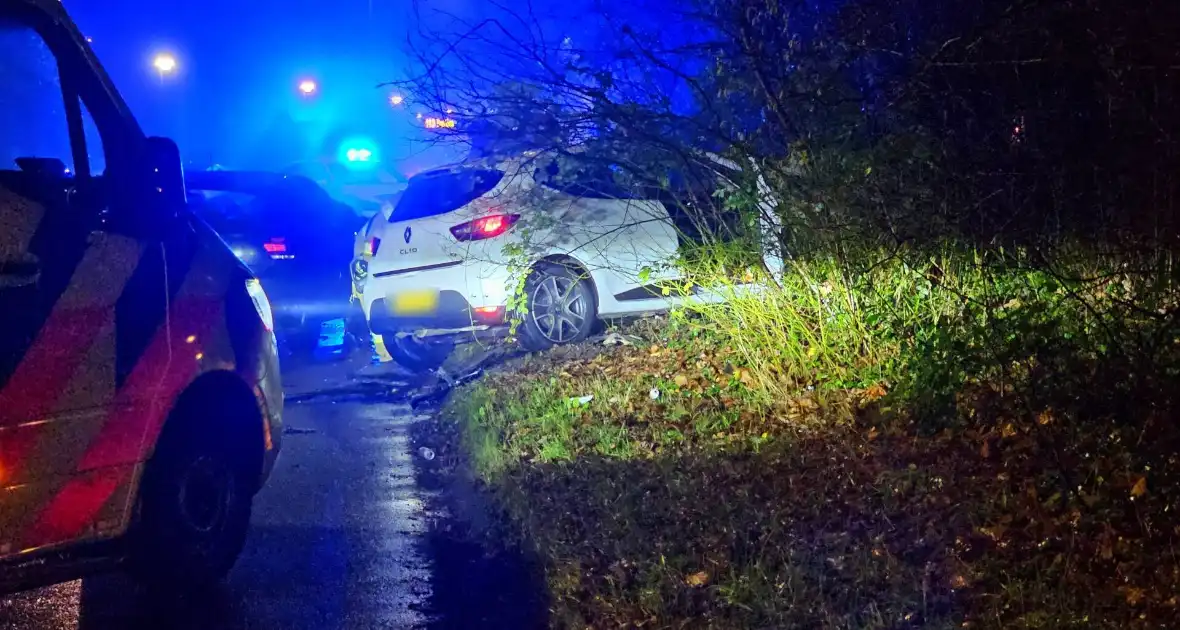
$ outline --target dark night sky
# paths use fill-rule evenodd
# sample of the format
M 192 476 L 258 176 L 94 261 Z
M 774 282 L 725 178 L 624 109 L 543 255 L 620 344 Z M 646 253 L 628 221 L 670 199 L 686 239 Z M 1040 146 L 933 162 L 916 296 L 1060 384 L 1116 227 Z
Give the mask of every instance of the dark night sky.
M 342 135 L 370 135 L 380 138 L 391 157 L 399 152 L 398 143 L 414 129 L 407 127 L 412 116 L 388 106 L 388 92 L 374 88 L 379 82 L 397 79 L 407 66 L 403 46 L 412 23 L 409 0 L 63 0 L 79 26 L 93 41 L 92 45 L 148 133 L 175 136 L 188 159 L 197 164 L 216 162 L 239 167 L 276 167 L 305 155 L 331 153 Z M 157 51 L 172 51 L 180 63 L 180 73 L 161 82 L 150 63 Z M 314 99 L 303 99 L 294 87 L 304 78 L 315 78 L 321 91 Z M 463 10 L 464 0 L 430 0 L 430 5 Z
M 437 114 L 425 104 L 407 102 L 397 108 L 389 103 L 393 87 L 377 88 L 377 84 L 404 78 L 406 71 L 419 72 L 406 53 L 407 39 L 420 29 L 431 31 L 454 15 L 473 23 L 497 10 L 484 0 L 418 0 L 419 13 L 414 12 L 414 0 L 62 0 L 147 133 L 175 138 L 190 168 L 219 164 L 228 168 L 275 169 L 300 160 L 335 157 L 358 140 L 375 149 L 380 159 L 407 174 L 462 158 L 458 151 L 427 150 L 427 136 L 414 114 Z M 15 104 L 4 130 L 16 155 L 46 150 L 31 145 L 54 145 L 39 128 L 26 123 L 30 116 L 56 130 L 60 115 L 22 111 L 54 101 L 51 89 L 41 101 Z M 555 4 L 533 1 L 530 6 L 548 16 L 546 30 L 580 39 L 585 34 L 584 13 L 595 0 L 566 0 Z M 162 78 L 151 65 L 155 54 L 172 53 L 179 63 L 176 73 Z M 19 36 L 9 33 L 2 43 L 12 55 L 31 49 Z M 303 79 L 315 79 L 320 89 L 311 99 L 296 89 Z M 30 59 L 23 70 L 41 78 L 53 72 L 52 68 L 36 68 Z M 502 6 L 524 10 L 526 0 L 504 0 Z M 417 24 L 418 15 L 429 23 Z

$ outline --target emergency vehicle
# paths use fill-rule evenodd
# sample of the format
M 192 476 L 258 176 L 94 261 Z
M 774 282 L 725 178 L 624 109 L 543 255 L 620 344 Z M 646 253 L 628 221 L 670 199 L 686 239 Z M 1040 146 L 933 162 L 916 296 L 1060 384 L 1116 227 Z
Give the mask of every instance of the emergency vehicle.
M 180 153 L 170 140 L 146 137 L 59 0 L 0 0 L 0 36 L 43 51 L 51 63 L 31 64 L 26 70 L 40 73 L 28 89 L 6 84 L 1 151 L 46 151 L 45 137 L 26 139 L 28 129 L 58 130 L 64 139 L 59 153 L 21 156 L 0 169 L 0 592 L 12 592 L 121 566 L 151 586 L 189 588 L 215 583 L 229 571 L 243 547 L 254 496 L 267 478 L 280 448 L 282 397 L 270 306 L 259 282 L 209 227 L 188 213 Z M 56 106 L 27 102 L 38 85 L 52 85 Z M 30 59 L 7 53 L 6 66 Z

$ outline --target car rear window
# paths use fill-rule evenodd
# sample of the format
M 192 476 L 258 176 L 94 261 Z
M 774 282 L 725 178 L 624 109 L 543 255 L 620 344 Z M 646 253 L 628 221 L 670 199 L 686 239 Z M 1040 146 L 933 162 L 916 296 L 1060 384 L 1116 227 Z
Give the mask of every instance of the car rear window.
M 456 210 L 486 194 L 496 187 L 503 177 L 503 173 L 497 170 L 485 169 L 456 169 L 458 170 L 435 171 L 420 174 L 410 179 L 409 184 L 390 217 L 390 222 L 406 221 L 440 215 Z

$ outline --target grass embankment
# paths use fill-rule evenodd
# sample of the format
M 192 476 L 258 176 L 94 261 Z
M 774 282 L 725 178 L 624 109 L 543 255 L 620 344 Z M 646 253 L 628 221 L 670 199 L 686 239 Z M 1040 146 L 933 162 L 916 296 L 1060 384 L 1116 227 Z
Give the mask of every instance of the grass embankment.
M 448 403 L 476 472 L 495 494 L 512 528 L 537 549 L 546 567 L 555 627 L 884 628 L 917 627 L 951 628 L 1176 627 L 1180 620 L 1180 579 L 1176 421 L 1166 383 L 1176 383 L 1174 331 L 1148 327 L 1118 305 L 1147 303 L 1127 277 L 1112 284 L 1074 283 L 1036 273 L 951 272 L 945 261 L 936 272 L 894 264 L 847 282 L 830 267 L 798 268 L 782 289 L 645 328 L 643 342 L 630 347 L 566 349 L 530 359 L 466 388 Z

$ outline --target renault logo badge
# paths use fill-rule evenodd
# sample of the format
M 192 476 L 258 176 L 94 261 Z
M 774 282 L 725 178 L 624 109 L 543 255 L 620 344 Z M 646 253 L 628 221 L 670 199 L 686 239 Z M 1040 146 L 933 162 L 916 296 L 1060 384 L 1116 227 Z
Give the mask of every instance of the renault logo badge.
M 411 228 L 407 226 L 404 232 L 404 239 L 407 244 L 410 242 L 412 234 Z

